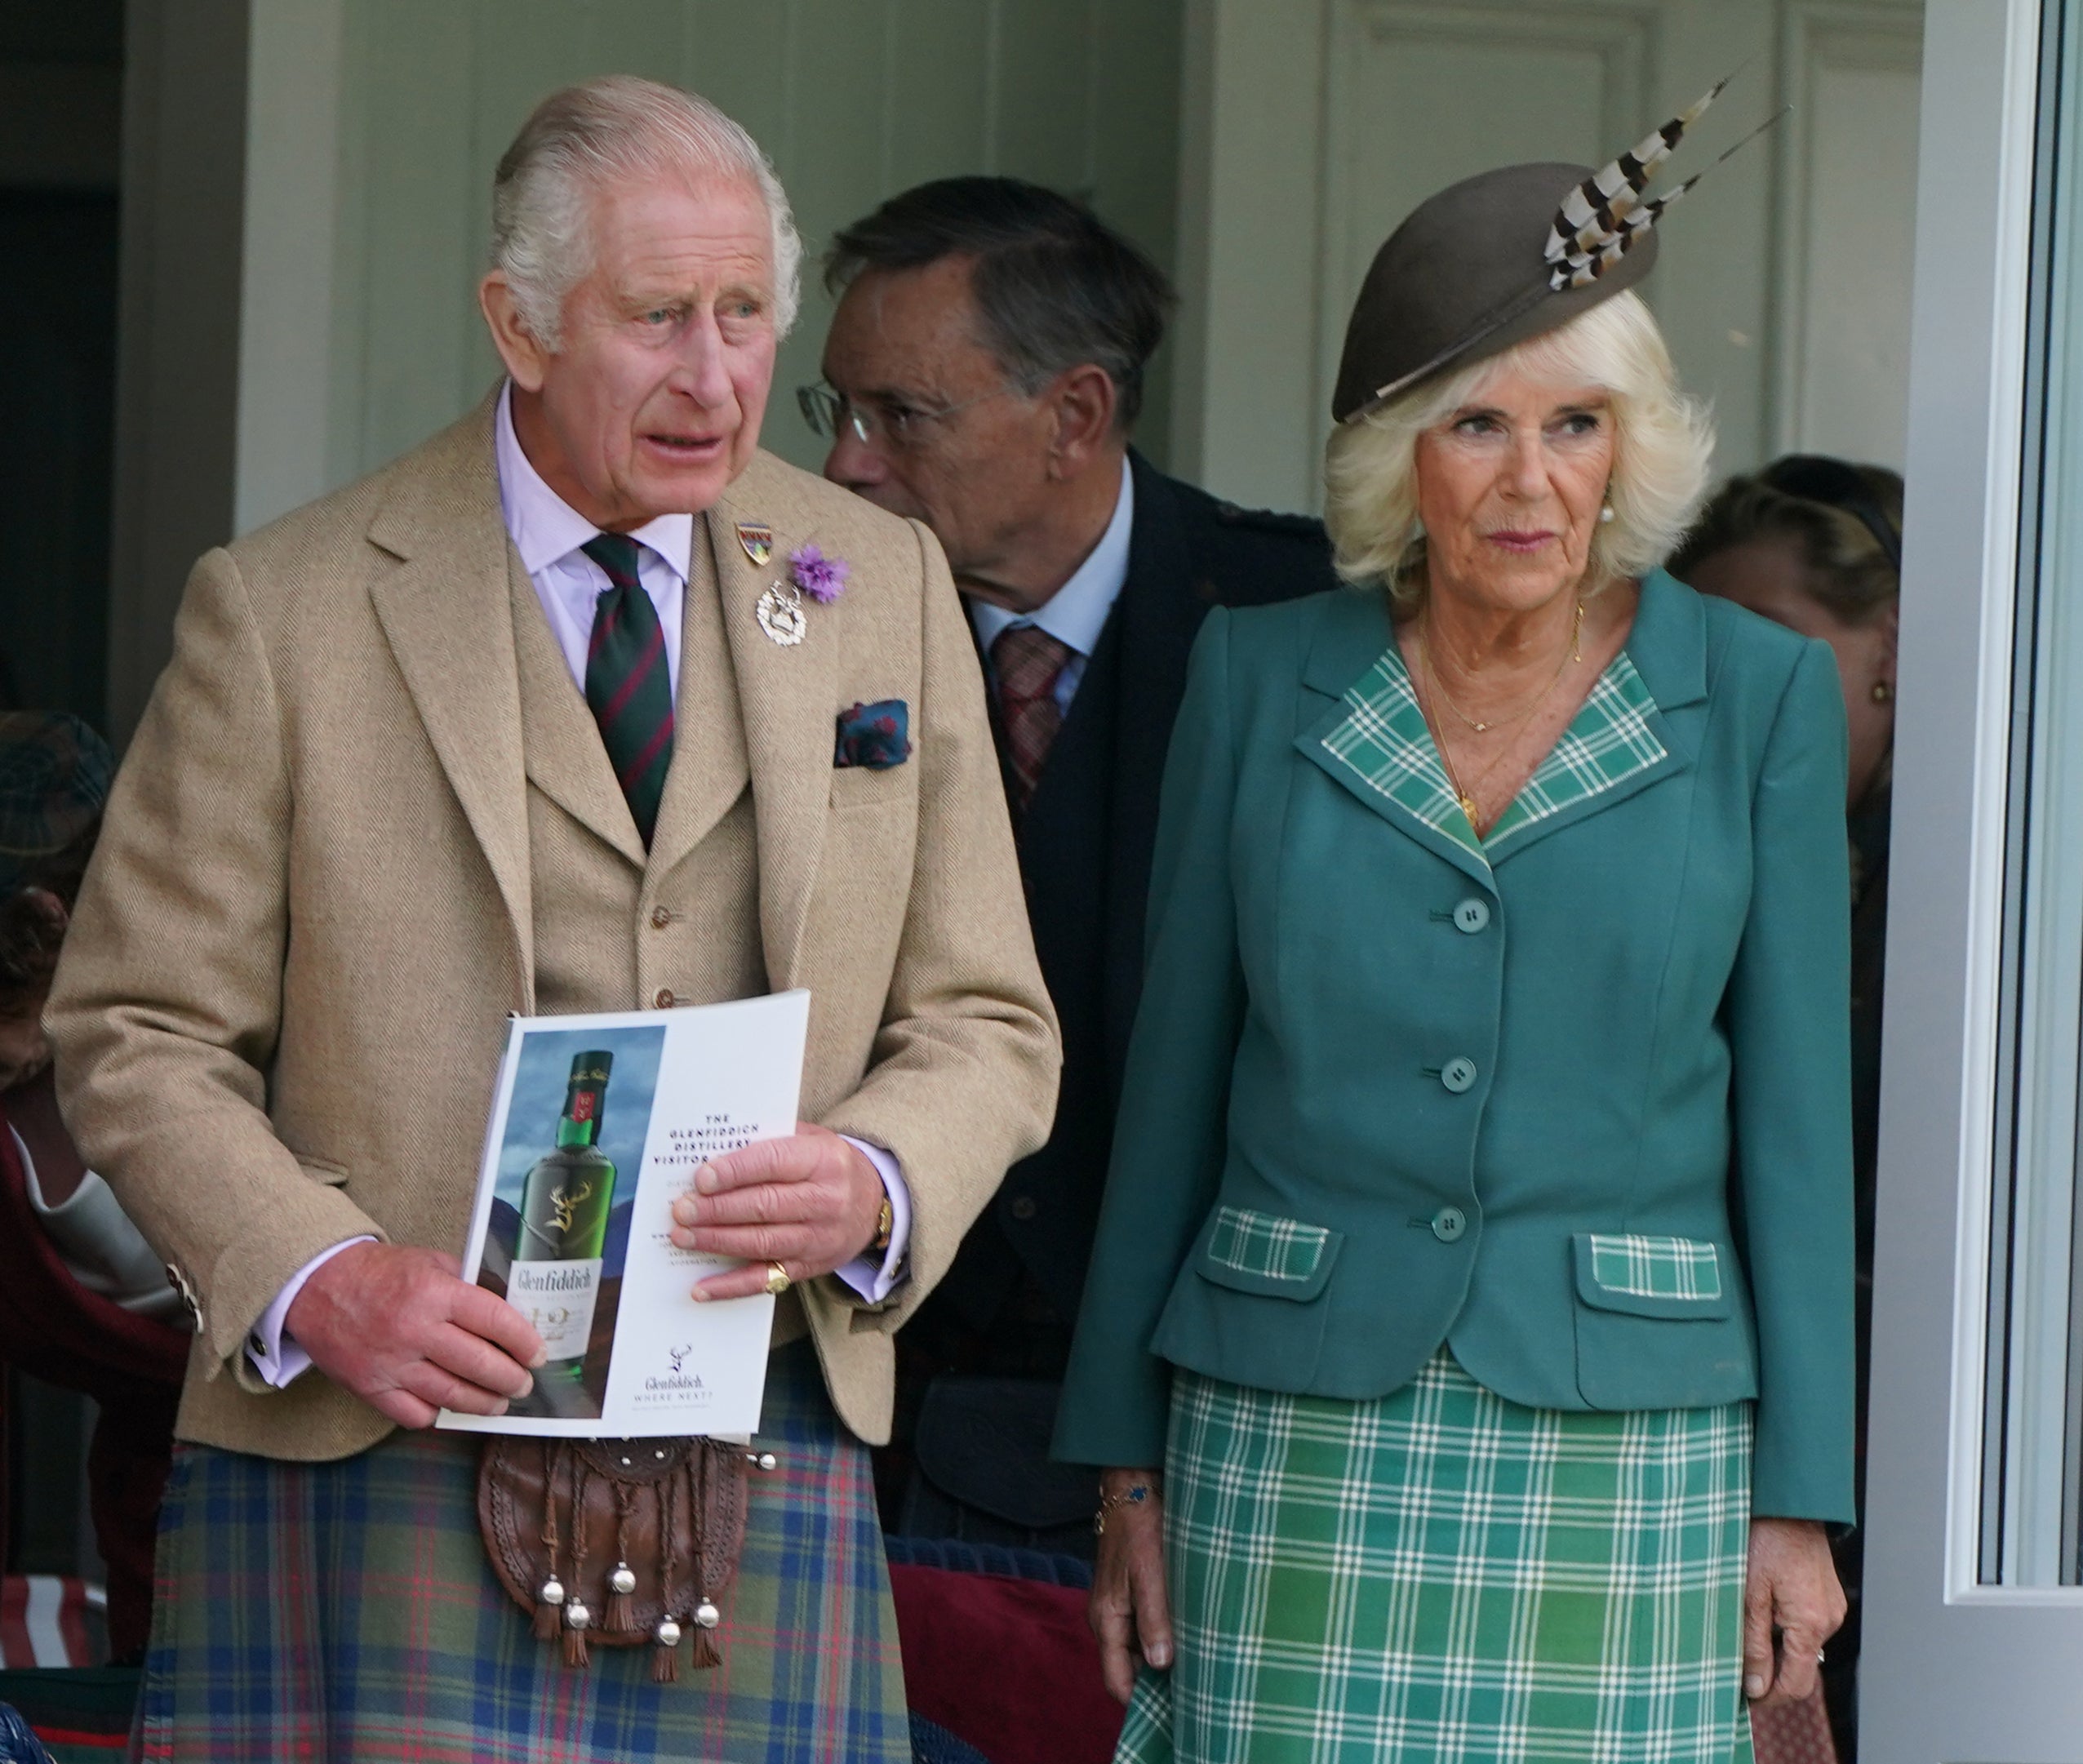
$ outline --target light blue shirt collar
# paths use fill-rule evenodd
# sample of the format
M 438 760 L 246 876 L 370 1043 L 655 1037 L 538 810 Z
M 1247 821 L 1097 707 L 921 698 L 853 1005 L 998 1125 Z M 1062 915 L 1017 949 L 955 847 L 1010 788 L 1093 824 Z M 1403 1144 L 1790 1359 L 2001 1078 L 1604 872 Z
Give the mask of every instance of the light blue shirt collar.
M 1057 638 L 1076 653 L 1064 671 L 1069 678 L 1067 687 L 1059 681 L 1059 699 L 1064 708 L 1099 641 L 1127 575 L 1134 515 L 1133 472 L 1124 457 L 1116 507 L 1107 527 L 1087 558 L 1050 599 L 1032 614 L 1019 615 L 973 598 L 968 602 L 973 627 L 987 659 L 992 642 L 1006 629 L 1015 624 L 1030 624 Z

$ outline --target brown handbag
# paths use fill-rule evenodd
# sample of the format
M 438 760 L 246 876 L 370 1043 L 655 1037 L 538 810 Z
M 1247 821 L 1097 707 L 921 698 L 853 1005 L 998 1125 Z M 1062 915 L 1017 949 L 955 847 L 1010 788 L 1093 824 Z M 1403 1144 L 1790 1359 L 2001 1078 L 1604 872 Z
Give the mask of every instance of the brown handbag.
M 534 1634 L 543 1641 L 563 1634 L 567 1664 L 588 1664 L 588 1641 L 613 1646 L 654 1645 L 652 1679 L 661 1683 L 676 1680 L 680 1638 L 691 1629 L 692 1664 L 699 1671 L 719 1664 L 713 1634 L 722 1620 L 720 1602 L 736 1575 L 744 1538 L 748 1464 L 772 1469 L 773 1458 L 713 1439 L 557 1440 L 503 1437 L 487 1441 L 481 1459 L 477 1497 L 481 1533 L 492 1566 L 510 1597 L 534 1618 Z

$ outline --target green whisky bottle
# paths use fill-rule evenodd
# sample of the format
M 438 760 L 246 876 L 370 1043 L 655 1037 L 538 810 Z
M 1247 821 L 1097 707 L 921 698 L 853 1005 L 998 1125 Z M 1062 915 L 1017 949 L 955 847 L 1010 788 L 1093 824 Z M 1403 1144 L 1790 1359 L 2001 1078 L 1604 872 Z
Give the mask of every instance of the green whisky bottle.
M 555 1149 L 537 1161 L 526 1177 L 520 1210 L 519 1239 L 509 1282 L 509 1297 L 543 1338 L 549 1357 L 544 1372 L 577 1378 L 582 1372 L 600 1286 L 605 1233 L 614 1199 L 616 1168 L 599 1148 L 612 1053 L 590 1050 L 577 1055 L 571 1064 L 566 1102 L 557 1128 Z

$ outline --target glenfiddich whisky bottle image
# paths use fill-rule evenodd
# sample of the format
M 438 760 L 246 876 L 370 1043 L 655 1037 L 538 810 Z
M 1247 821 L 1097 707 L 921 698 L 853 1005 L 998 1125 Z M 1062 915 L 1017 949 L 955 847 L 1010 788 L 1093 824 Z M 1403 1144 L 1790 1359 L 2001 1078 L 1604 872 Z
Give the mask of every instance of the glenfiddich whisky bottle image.
M 604 1239 L 614 1197 L 616 1168 L 598 1148 L 613 1055 L 606 1051 L 579 1053 L 571 1064 L 566 1103 L 557 1128 L 555 1147 L 530 1169 L 522 1191 L 518 1238 L 508 1295 L 544 1339 L 549 1358 L 542 1375 L 581 1376 L 602 1275 Z

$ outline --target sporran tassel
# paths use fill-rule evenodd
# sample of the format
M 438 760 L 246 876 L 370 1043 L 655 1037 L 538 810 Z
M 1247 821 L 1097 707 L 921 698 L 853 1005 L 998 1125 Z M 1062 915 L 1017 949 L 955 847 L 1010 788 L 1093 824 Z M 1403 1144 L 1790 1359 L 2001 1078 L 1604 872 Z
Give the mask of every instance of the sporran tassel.
M 560 1606 L 540 1597 L 535 1609 L 532 1627 L 533 1636 L 540 1642 L 553 1641 L 558 1633 L 561 1622 Z
M 668 1611 L 655 1628 L 651 1669 L 652 1682 L 661 1684 L 676 1682 L 678 1676 L 677 1645 L 682 1635 L 682 1627 Z
M 722 1664 L 717 1642 L 720 1615 L 704 1593 L 692 1626 L 691 1663 L 696 1671 L 713 1670 Z
M 562 1458 L 569 1448 L 545 1441 L 542 1446 L 545 1514 L 540 1538 L 544 1548 L 545 1577 L 539 1587 L 531 1630 L 538 1642 L 554 1641 L 561 1626 L 565 1589 L 557 1576 L 557 1561 L 560 1546 L 554 1496 Z
M 616 1563 L 608 1579 L 609 1596 L 606 1601 L 604 1616 L 606 1631 L 618 1634 L 633 1633 L 637 1629 L 633 1599 L 637 1578 L 628 1565 L 627 1538 L 631 1510 L 637 1494 L 634 1487 L 619 1484 L 615 1491 L 617 1509 Z
M 571 1465 L 569 1488 L 569 1506 L 572 1528 L 573 1580 L 564 1608 L 565 1658 L 568 1667 L 582 1668 L 589 1665 L 589 1651 L 585 1632 L 592 1625 L 593 1614 L 584 1600 L 587 1544 L 584 1502 L 585 1487 L 588 1478 L 586 1464 L 581 1458 Z

